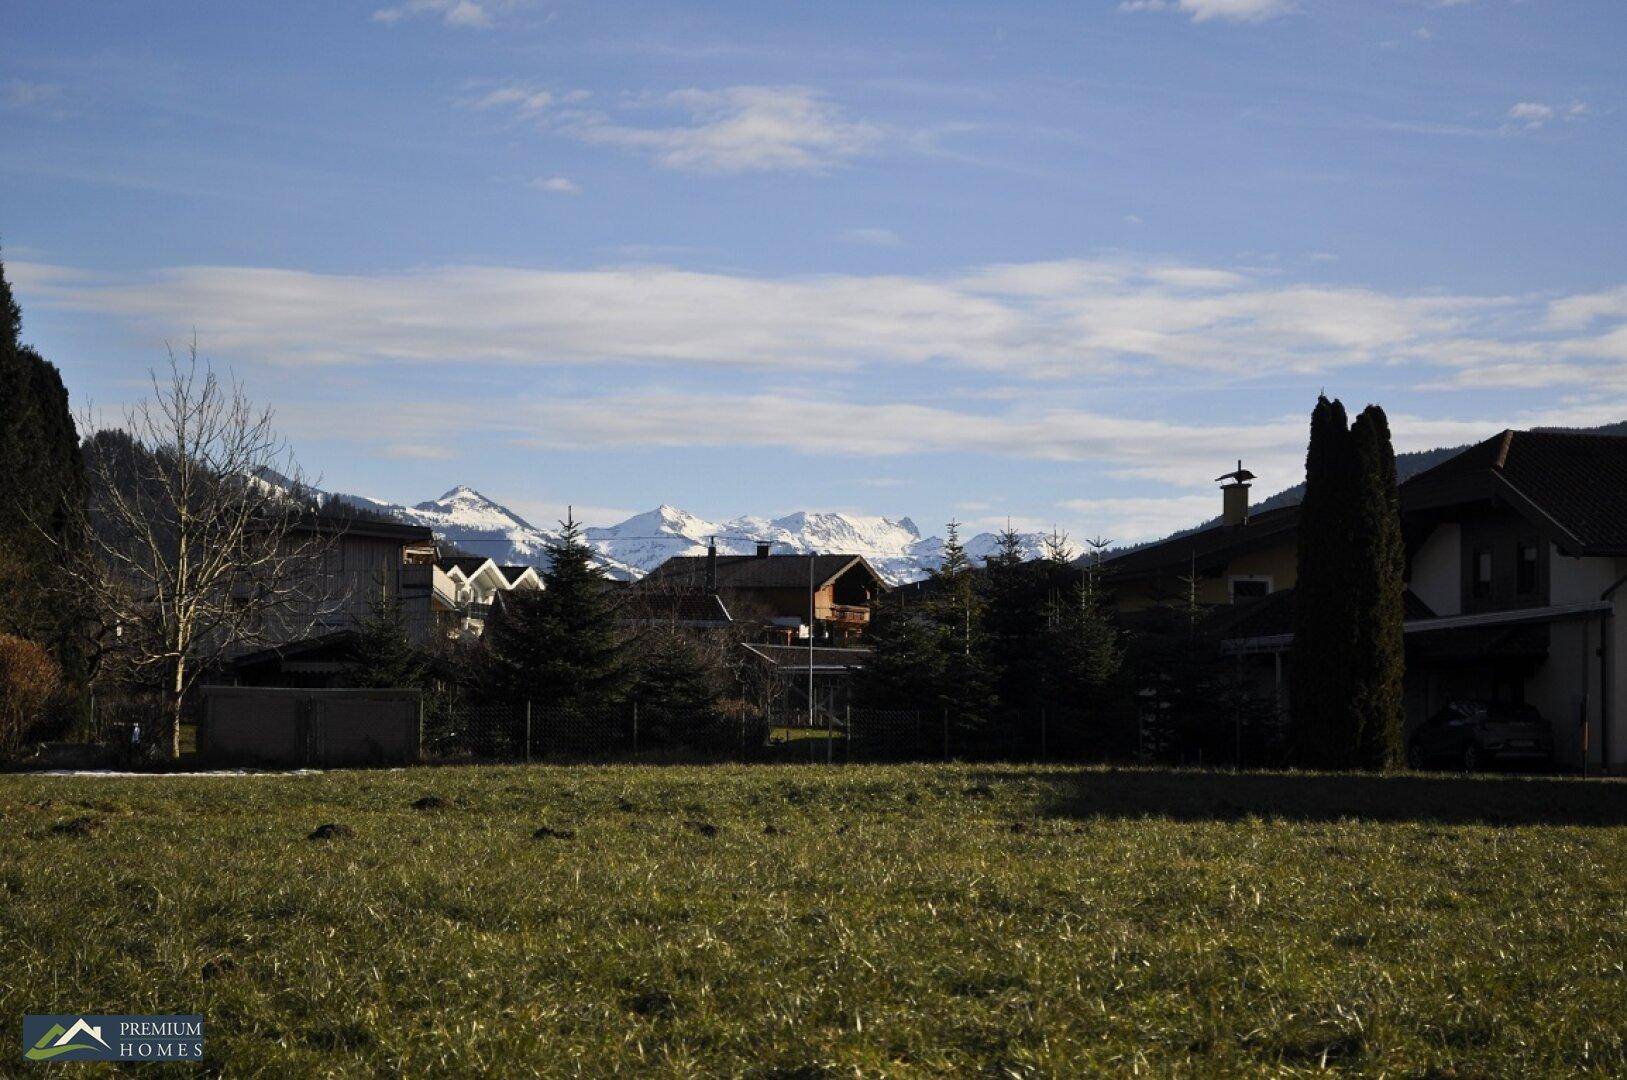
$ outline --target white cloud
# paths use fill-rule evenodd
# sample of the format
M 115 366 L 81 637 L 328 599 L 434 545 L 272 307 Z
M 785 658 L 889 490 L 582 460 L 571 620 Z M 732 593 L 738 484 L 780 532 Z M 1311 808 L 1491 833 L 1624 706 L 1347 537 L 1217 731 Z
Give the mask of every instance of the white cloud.
M 559 131 L 587 143 L 613 146 L 647 154 L 662 166 L 677 170 L 710 173 L 737 173 L 759 171 L 826 171 L 868 151 L 882 139 L 880 126 L 846 118 L 838 107 L 810 89 L 796 87 L 742 86 L 721 90 L 690 89 L 671 92 L 649 103 L 658 108 L 686 113 L 689 122 L 665 126 L 635 126 L 598 114 L 566 119 Z
M 1162 538 L 1182 529 L 1192 527 L 1219 514 L 1221 507 L 1219 496 L 1211 494 L 1101 498 L 1066 500 L 1058 506 L 1073 515 L 1094 536 L 1101 536 L 1116 544 L 1135 543 Z
M 579 184 L 562 175 L 545 178 L 536 178 L 530 182 L 530 186 L 538 190 L 556 194 L 575 195 L 580 194 L 582 190 Z
M 155 338 L 185 338 L 194 327 L 216 353 L 238 360 L 288 365 L 399 362 L 497 362 L 521 365 L 660 363 L 690 367 L 744 365 L 761 371 L 882 365 L 957 365 L 1031 377 L 1118 378 L 1165 368 L 1201 370 L 1233 381 L 1368 365 L 1402 366 L 1427 382 L 1429 367 L 1471 375 L 1478 365 L 1524 364 L 1534 385 L 1547 367 L 1551 385 L 1572 385 L 1579 374 L 1627 358 L 1627 287 L 1556 299 L 1388 292 L 1354 286 L 1298 284 L 1241 270 L 1122 258 L 994 265 L 947 275 L 840 275 L 765 277 L 650 266 L 563 270 L 471 266 L 351 275 L 233 266 L 182 267 L 135 277 L 100 279 L 33 263 L 17 270 L 32 277 L 36 303 L 119 316 Z
M 393 25 L 405 19 L 422 16 L 437 17 L 448 27 L 485 29 L 494 26 L 498 14 L 506 14 L 524 5 L 520 0 L 431 0 L 406 0 L 406 2 L 377 9 L 372 13 L 373 20 L 388 25 Z
M 1506 114 L 1506 119 L 1511 123 L 1529 130 L 1538 129 L 1554 118 L 1555 111 L 1550 105 L 1534 102 L 1519 102 L 1512 106 Z
M 523 119 L 540 115 L 554 103 L 555 97 L 551 91 L 522 84 L 511 84 L 494 89 L 478 97 L 466 99 L 459 102 L 462 107 L 483 110 L 503 109 L 511 110 Z
M 882 247 L 896 247 L 901 245 L 901 237 L 891 229 L 867 227 L 869 228 L 851 228 L 844 230 L 841 234 L 842 239 L 850 243 Z
M 1214 20 L 1241 22 L 1259 22 L 1294 12 L 1298 7 L 1290 0 L 1124 0 L 1119 5 L 1119 10 L 1129 12 L 1160 11 L 1173 11 L 1189 15 L 1193 21 L 1198 23 Z

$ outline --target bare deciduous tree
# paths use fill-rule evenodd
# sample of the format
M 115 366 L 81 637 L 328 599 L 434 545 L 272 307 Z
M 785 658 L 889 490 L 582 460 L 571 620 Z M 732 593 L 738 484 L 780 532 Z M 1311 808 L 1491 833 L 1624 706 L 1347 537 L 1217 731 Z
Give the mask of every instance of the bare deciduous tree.
M 338 536 L 337 526 L 318 520 L 286 443 L 274 430 L 272 411 L 254 406 L 235 381 L 224 385 L 198 356 L 195 341 L 183 361 L 170 353 L 167 371 L 151 373 L 152 397 L 126 409 L 120 436 L 97 438 L 86 463 L 90 489 L 83 531 L 89 542 L 69 563 L 70 582 L 90 604 L 100 647 L 110 650 L 131 681 L 165 695 L 171 754 L 179 755 L 182 705 L 199 678 L 224 659 L 247 650 L 297 640 L 323 627 L 348 598 L 336 592 L 341 576 L 322 572 Z

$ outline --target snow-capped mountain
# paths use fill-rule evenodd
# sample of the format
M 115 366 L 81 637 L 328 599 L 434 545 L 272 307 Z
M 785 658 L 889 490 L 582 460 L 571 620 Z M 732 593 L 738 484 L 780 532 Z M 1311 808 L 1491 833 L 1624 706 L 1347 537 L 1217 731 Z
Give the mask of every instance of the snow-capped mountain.
M 611 576 L 628 581 L 640 577 L 672 556 L 704 554 L 712 537 L 723 554 L 750 554 L 758 541 L 772 542 L 776 553 L 801 552 L 850 553 L 863 555 L 886 581 L 896 584 L 917 580 L 942 563 L 943 539 L 923 536 L 911 520 L 837 513 L 798 512 L 778 519 L 747 515 L 714 522 L 664 504 L 611 526 L 584 528 L 584 537 Z M 555 532 L 535 527 L 516 513 L 465 485 L 410 507 L 352 495 L 339 496 L 347 502 L 415 525 L 428 526 L 444 541 L 468 553 L 490 557 L 501 564 L 543 564 L 545 545 Z M 980 533 L 964 542 L 973 562 L 980 562 L 995 550 L 997 538 L 994 533 Z M 1044 539 L 1038 534 L 1023 534 L 1024 557 L 1039 557 Z

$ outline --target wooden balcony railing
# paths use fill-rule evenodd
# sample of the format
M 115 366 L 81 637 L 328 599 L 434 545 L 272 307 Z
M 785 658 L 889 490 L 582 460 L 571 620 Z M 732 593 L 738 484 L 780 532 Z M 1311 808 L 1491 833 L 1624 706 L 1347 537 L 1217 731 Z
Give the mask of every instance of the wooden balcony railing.
M 829 609 L 829 621 L 845 624 L 863 624 L 869 621 L 869 610 L 867 606 L 834 604 Z

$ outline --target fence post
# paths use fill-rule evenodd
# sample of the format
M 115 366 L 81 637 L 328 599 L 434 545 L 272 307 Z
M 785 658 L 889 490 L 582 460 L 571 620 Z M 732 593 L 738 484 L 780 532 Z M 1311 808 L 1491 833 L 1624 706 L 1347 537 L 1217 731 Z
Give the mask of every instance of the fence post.
M 531 699 L 527 698 L 525 704 L 525 762 L 530 765 L 532 759 L 532 704 Z
M 1040 755 L 1041 761 L 1048 761 L 1047 740 L 1047 715 L 1045 706 L 1041 706 L 1040 713 Z
M 946 762 L 950 760 L 949 745 L 949 721 L 947 708 L 945 708 L 942 713 L 943 760 Z
M 639 709 L 637 700 L 632 701 L 632 748 L 635 758 L 638 753 L 638 729 Z
M 852 717 L 851 702 L 849 701 L 845 706 L 844 763 L 851 763 L 851 750 L 853 738 Z

